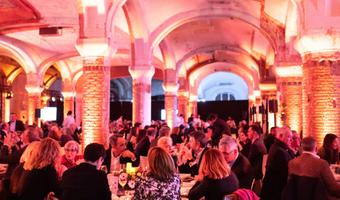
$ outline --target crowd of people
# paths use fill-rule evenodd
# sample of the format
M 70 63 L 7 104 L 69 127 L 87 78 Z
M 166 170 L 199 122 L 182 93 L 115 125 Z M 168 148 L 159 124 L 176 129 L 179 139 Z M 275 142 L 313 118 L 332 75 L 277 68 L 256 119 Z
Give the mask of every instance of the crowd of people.
M 257 199 L 271 200 L 284 199 L 321 199 L 340 198 L 340 185 L 336 181 L 328 165 L 339 163 L 339 136 L 330 133 L 325 136 L 323 145 L 318 151 L 315 139 L 311 137 L 300 138 L 299 134 L 287 127 L 272 127 L 269 133 L 264 133 L 258 123 L 250 124 L 243 120 L 237 126 L 234 120 L 230 117 L 226 120 L 221 119 L 215 114 L 210 114 L 204 122 L 199 116 L 190 116 L 189 120 L 184 120 L 182 115 L 178 115 L 176 127 L 171 128 L 163 121 L 152 121 L 152 124 L 142 127 L 142 123 L 137 122 L 132 125 L 130 121 L 120 118 L 110 124 L 109 148 L 105 149 L 102 144 L 92 143 L 86 146 L 84 152 L 80 152 L 80 146 L 82 135 L 81 131 L 75 123 L 70 111 L 61 128 L 56 123 L 47 123 L 41 128 L 33 126 L 26 126 L 19 120 L 15 114 L 11 114 L 11 122 L 1 124 L 0 145 L 0 163 L 8 164 L 7 170 L 1 182 L 0 199 L 18 200 L 25 199 L 29 200 L 58 199 L 111 199 L 111 193 L 106 173 L 119 171 L 124 164 L 130 163 L 144 173 L 136 179 L 135 191 L 133 199 L 167 199 L 172 200 L 181 198 L 181 180 L 179 174 L 190 174 L 196 181 L 188 194 L 188 199 L 199 199 L 203 197 L 207 200 L 224 199 L 225 195 L 247 196 Z M 103 165 L 107 171 L 101 171 Z

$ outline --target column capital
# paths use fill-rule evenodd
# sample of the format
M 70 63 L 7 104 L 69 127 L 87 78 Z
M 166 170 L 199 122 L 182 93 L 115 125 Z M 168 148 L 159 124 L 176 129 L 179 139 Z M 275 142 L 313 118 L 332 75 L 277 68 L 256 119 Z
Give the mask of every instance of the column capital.
M 334 31 L 330 29 L 326 29 L 328 30 L 321 30 L 316 33 L 306 34 L 300 37 L 297 41 L 295 45 L 295 47 L 300 54 L 304 56 L 303 57 L 309 54 L 315 54 L 324 53 L 328 54 L 329 53 L 333 54 L 337 52 L 340 47 L 340 32 Z
M 25 87 L 26 90 L 30 96 L 36 96 L 40 95 L 43 90 L 44 90 L 44 88 L 40 86 L 28 84 L 26 84 Z
M 100 38 L 80 38 L 77 40 L 77 44 L 75 46 L 77 50 L 81 56 L 86 58 L 89 57 L 94 57 L 103 56 L 103 57 L 107 55 L 109 51 L 109 47 L 107 39 L 103 37 L 98 37 Z
M 280 66 L 276 66 L 275 69 L 276 73 L 278 77 L 301 77 L 303 76 L 303 72 L 302 65 L 282 65 Z
M 152 66 L 146 67 L 142 66 L 144 67 L 129 67 L 129 72 L 134 82 L 135 81 L 143 83 L 145 82 L 147 83 L 151 81 L 153 76 L 155 72 L 155 68 Z
M 61 92 L 62 94 L 65 99 L 70 98 L 76 97 L 75 96 L 75 92 L 73 91 L 63 91 Z
M 162 86 L 165 93 L 166 94 L 176 94 L 179 88 L 179 84 L 175 83 L 163 83 L 163 85 Z

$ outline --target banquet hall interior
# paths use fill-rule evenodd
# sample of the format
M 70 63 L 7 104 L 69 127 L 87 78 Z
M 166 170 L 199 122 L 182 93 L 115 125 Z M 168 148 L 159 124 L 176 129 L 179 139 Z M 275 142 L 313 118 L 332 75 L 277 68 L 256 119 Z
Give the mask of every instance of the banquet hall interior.
M 77 126 L 82 132 L 80 141 L 82 150 L 90 143 L 98 143 L 109 147 L 110 125 L 115 120 L 128 120 L 132 125 L 139 121 L 143 127 L 161 119 L 170 128 L 177 127 L 179 115 L 186 121 L 191 116 L 199 116 L 205 121 L 210 113 L 216 113 L 225 121 L 229 115 L 238 122 L 244 120 L 249 124 L 256 123 L 260 125 L 264 133 L 268 133 L 270 128 L 287 126 L 296 131 L 300 137 L 312 136 L 320 148 L 327 133 L 333 133 L 340 136 L 340 0 L 334 0 L 63 0 L 1 0 L 0 5 L 0 121 L 9 122 L 13 113 L 26 125 L 43 126 L 45 120 L 56 121 L 60 126 L 70 110 Z

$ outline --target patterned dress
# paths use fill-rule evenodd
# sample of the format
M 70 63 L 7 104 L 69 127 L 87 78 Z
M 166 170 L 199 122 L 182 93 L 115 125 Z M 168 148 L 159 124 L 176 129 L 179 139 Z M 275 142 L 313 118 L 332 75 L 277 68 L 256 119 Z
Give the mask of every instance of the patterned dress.
M 173 176 L 173 177 L 166 181 L 162 181 L 151 176 L 141 177 L 137 177 L 136 180 L 135 193 L 133 199 L 134 200 L 179 200 L 180 198 L 180 179 L 178 175 L 179 174 L 177 174 Z

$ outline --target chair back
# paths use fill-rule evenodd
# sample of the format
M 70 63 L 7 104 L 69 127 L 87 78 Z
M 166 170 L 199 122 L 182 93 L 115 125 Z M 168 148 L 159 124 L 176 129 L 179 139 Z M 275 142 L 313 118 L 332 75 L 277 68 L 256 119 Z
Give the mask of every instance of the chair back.
M 288 180 L 287 184 L 282 193 L 282 200 L 326 200 L 327 198 L 327 194 L 326 189 L 323 183 L 320 178 L 314 177 L 301 176 L 295 175 L 291 175 L 289 179 Z
M 260 199 L 256 194 L 255 192 L 249 189 L 246 189 L 242 188 L 237 190 L 232 194 L 236 195 L 236 200 L 260 200 Z

